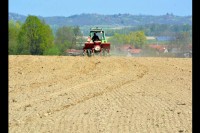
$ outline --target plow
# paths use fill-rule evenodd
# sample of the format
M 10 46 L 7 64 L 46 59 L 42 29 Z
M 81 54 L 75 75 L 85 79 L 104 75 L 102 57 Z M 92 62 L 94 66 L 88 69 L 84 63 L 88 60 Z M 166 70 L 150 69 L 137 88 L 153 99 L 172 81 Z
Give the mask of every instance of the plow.
M 110 43 L 109 41 L 108 43 L 105 35 L 105 31 L 101 28 L 95 27 L 97 28 L 91 28 L 90 31 L 89 35 L 86 42 L 85 43 L 83 49 L 83 56 L 93 56 L 97 55 L 104 56 L 109 56 L 110 54 Z

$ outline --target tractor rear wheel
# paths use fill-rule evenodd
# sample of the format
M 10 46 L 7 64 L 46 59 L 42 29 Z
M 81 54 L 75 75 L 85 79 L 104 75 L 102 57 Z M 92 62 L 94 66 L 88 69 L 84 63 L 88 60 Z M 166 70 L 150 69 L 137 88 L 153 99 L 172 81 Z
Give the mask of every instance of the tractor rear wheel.
M 87 54 L 90 58 L 91 54 L 91 50 L 89 49 L 87 49 Z

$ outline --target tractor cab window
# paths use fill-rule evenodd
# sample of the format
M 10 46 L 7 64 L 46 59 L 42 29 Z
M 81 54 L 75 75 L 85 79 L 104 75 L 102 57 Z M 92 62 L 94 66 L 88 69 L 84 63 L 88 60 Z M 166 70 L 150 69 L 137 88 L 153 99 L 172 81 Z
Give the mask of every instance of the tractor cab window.
M 94 39 L 91 40 L 96 41 L 100 41 L 104 40 L 104 32 L 102 31 L 95 31 L 97 32 L 93 31 L 91 32 L 90 33 L 90 37 Z M 97 38 L 97 36 L 98 36 L 98 37 Z
M 92 39 L 94 41 L 100 41 L 100 37 L 101 38 L 98 33 L 94 33 Z

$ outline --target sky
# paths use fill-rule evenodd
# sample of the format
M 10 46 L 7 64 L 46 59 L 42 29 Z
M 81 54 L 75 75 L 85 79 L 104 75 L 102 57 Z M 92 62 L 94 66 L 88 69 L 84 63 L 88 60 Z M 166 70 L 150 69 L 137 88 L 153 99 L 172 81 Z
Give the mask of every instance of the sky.
M 95 13 L 105 15 L 122 14 L 126 13 L 134 15 L 156 15 L 154 16 L 164 15 L 168 13 L 173 14 L 179 16 L 185 16 L 192 15 L 192 0 L 98 0 L 100 1 L 94 0 L 8 0 L 9 4 L 8 8 L 9 12 L 16 13 L 23 15 L 33 15 L 47 17 L 58 16 L 62 16 L 67 17 L 73 15 L 78 15 L 84 13 Z

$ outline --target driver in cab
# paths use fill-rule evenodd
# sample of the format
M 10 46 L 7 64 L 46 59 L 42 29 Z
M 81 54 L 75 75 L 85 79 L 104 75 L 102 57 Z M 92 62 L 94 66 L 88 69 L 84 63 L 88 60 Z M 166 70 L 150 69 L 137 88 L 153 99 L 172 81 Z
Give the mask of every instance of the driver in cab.
M 97 36 L 95 32 L 94 35 L 92 38 L 93 42 L 95 41 L 99 41 L 100 40 L 98 36 Z

